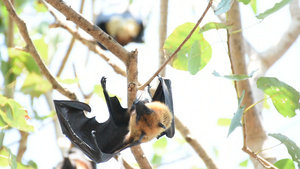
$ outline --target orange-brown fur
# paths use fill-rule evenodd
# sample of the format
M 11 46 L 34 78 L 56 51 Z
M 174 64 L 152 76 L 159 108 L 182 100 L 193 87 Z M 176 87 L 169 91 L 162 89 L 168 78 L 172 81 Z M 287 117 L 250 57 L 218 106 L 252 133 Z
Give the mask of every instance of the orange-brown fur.
M 172 119 L 172 115 L 168 107 L 164 104 L 160 102 L 154 101 L 156 102 L 147 103 L 146 106 L 153 111 L 151 114 L 144 114 L 137 123 L 136 121 L 136 117 L 137 113 L 133 112 L 130 119 L 129 132 L 126 137 L 124 141 L 134 141 L 139 140 L 140 137 L 142 133 L 145 133 L 145 135 L 141 141 L 142 142 L 147 142 L 151 140 L 161 134 L 165 129 L 159 126 L 159 122 L 163 124 L 166 128 L 166 129 L 170 127 L 171 125 Z

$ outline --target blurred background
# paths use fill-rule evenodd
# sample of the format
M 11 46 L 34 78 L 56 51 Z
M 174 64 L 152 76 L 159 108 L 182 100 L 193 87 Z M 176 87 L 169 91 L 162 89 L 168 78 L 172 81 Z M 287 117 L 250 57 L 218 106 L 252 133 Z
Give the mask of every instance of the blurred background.
M 225 29 L 213 30 L 204 33 L 204 37 L 212 47 L 212 57 L 208 64 L 195 75 L 166 66 L 166 75 L 172 82 L 174 109 L 176 116 L 190 129 L 192 134 L 199 142 L 220 168 L 253 168 L 248 155 L 241 150 L 243 143 L 242 131 L 240 127 L 227 138 L 228 126 L 218 124 L 219 119 L 226 118 L 231 119 L 237 108 L 237 100 L 233 82 L 221 77 L 216 77 L 211 73 L 215 71 L 223 75 L 228 75 L 232 73 L 227 50 L 227 35 Z M 56 91 L 48 92 L 47 96 L 33 97 L 21 91 L 22 86 L 27 76 L 26 72 L 17 77 L 15 85 L 14 99 L 27 109 L 30 120 L 36 131 L 29 134 L 27 144 L 27 149 L 21 161 L 26 165 L 30 160 L 37 164 L 38 168 L 47 169 L 53 168 L 63 160 L 63 153 L 57 144 L 69 145 L 67 138 L 58 140 L 60 128 L 55 127 L 53 105 L 49 104 L 48 97 L 56 100 L 68 99 Z M 129 51 L 138 49 L 139 82 L 143 83 L 147 81 L 159 67 L 158 55 L 159 15 L 160 1 L 156 0 L 152 1 L 138 0 L 128 1 L 116 0 L 112 1 L 100 0 L 85 0 L 82 16 L 93 22 L 99 13 L 118 13 L 130 9 L 133 15 L 141 18 L 145 26 L 143 43 L 130 43 L 124 47 Z M 84 101 L 84 95 L 95 91 L 95 85 L 99 85 L 102 76 L 108 77 L 107 81 L 108 91 L 121 99 L 122 105 L 126 108 L 127 100 L 127 81 L 123 76 L 116 74 L 109 64 L 96 54 L 90 51 L 82 43 L 75 41 L 73 48 L 59 79 L 63 86 L 76 93 L 80 101 Z M 24 1 L 15 1 L 19 6 L 18 14 L 26 23 L 32 39 L 37 40 L 42 40 L 45 45 L 46 58 L 43 58 L 53 74 L 57 73 L 73 36 L 62 28 L 49 28 L 50 24 L 54 23 L 55 19 L 49 12 L 40 10 L 42 4 L 29 0 Z M 261 1 L 257 2 L 257 13 L 253 12 L 251 6 L 240 3 L 241 17 L 244 37 L 258 52 L 262 52 L 275 45 L 289 27 L 291 20 L 290 10 L 288 5 L 263 20 L 256 19 L 256 15 L 274 6 L 275 1 Z M 175 138 L 169 139 L 164 137 L 157 141 L 156 139 L 142 145 L 144 152 L 155 168 L 206 168 L 202 161 L 190 146 L 184 140 L 180 133 L 176 131 Z M 300 91 L 299 65 L 300 61 L 299 37 L 282 57 L 267 71 L 265 76 L 274 77 Z M 176 27 L 187 22 L 196 22 L 202 14 L 207 4 L 206 0 L 169 0 L 167 30 L 167 36 L 171 34 Z M 299 117 L 287 118 L 282 117 L 274 107 L 269 98 L 264 104 L 264 108 L 262 112 L 263 124 L 267 133 L 281 133 L 287 136 L 299 145 L 300 139 L 298 132 L 300 130 Z M 99 122 L 105 121 L 108 117 L 108 113 L 105 101 L 96 94 L 93 94 L 89 101 L 92 111 L 92 115 L 96 115 Z M 4 145 L 11 149 L 13 155 L 17 153 L 21 137 L 19 131 L 15 129 L 5 129 Z M 1 30 L 0 35 L 0 56 L 2 61 L 7 61 L 9 57 L 5 34 Z M 266 151 L 271 151 L 277 159 L 290 158 L 285 146 L 281 145 Z M 120 168 L 120 164 L 114 158 L 105 163 L 98 164 L 97 168 Z M 211 9 L 206 16 L 200 27 L 209 22 L 221 22 Z M 129 149 L 122 151 L 121 156 L 130 164 L 137 165 Z M 24 47 L 24 43 L 15 27 L 14 34 L 14 46 Z M 125 65 L 108 51 L 102 51 L 111 58 L 111 62 L 118 64 L 125 70 Z M 80 8 L 80 1 L 65 0 L 65 2 L 78 12 Z M 7 13 L 5 7 L 1 1 L 1 20 L 7 22 Z M 70 26 L 75 27 L 70 21 L 66 21 L 64 16 L 52 8 L 56 15 Z M 0 75 L 1 93 L 4 94 L 4 76 Z M 279 144 L 278 140 L 270 139 L 270 147 Z M 88 34 L 79 29 L 80 33 L 86 37 L 91 38 Z M 154 81 L 150 84 L 155 87 L 158 81 Z M 74 69 L 79 77 L 75 78 Z M 77 87 L 79 82 L 81 90 Z

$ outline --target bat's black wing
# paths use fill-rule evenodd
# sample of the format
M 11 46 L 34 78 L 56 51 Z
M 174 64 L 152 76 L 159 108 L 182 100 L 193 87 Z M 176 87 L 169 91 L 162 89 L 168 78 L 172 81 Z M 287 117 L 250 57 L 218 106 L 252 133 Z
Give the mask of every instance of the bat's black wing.
M 172 95 L 171 82 L 169 79 L 165 79 L 161 77 L 159 77 L 159 80 L 160 82 L 153 96 L 152 100 L 155 101 L 159 101 L 166 104 L 170 110 L 173 116 L 172 121 L 170 128 L 169 128 L 163 133 L 158 137 L 160 137 L 164 135 L 164 133 L 167 137 L 171 138 L 174 136 L 175 132 L 175 126 L 174 115 L 173 104 Z
M 90 112 L 91 110 L 90 106 L 84 103 L 76 101 L 61 101 L 55 100 L 54 102 L 63 133 L 70 139 L 72 143 L 78 147 L 88 156 L 94 161 L 98 163 L 103 162 L 108 160 L 124 149 L 137 144 L 135 143 L 124 145 L 124 140 L 125 136 L 128 132 L 128 125 L 130 116 L 127 111 L 127 109 L 122 108 L 117 98 L 118 97 L 110 97 L 106 90 L 106 82 L 105 78 L 102 78 L 101 82 L 103 90 L 109 111 L 110 117 L 106 122 L 102 123 L 98 123 L 95 118 L 86 118 L 84 111 Z
M 128 125 L 129 127 L 130 116 L 129 112 L 121 106 L 117 97 L 110 97 L 106 89 L 106 79 L 104 76 L 101 80 L 103 91 L 107 104 L 110 115 L 109 119 L 103 123 L 98 123 L 95 118 L 88 118 L 85 116 L 85 112 L 90 112 L 91 110 L 90 106 L 84 103 L 76 101 L 54 100 L 57 114 L 63 133 L 70 139 L 73 144 L 79 148 L 89 157 L 95 162 L 105 162 L 117 154 L 124 149 L 130 147 L 140 144 L 140 140 L 132 142 L 125 142 L 125 136 L 129 133 Z M 160 83 L 153 97 L 153 101 L 161 101 L 167 105 L 173 114 L 173 106 L 170 80 L 161 78 L 159 77 Z M 174 119 L 173 117 L 171 127 L 166 130 L 161 136 L 165 134 L 169 137 L 173 137 L 175 130 L 174 123 Z M 150 95 L 148 102 L 151 102 L 151 97 L 149 91 L 146 92 Z

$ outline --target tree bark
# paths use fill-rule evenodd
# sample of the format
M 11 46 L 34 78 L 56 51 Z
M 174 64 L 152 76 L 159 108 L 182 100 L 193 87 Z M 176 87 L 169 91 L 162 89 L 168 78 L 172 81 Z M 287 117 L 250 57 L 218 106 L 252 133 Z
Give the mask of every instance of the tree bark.
M 232 6 L 228 14 L 228 22 L 233 25 L 228 31 L 228 37 L 229 53 L 232 66 L 232 70 L 234 74 L 247 74 L 247 68 L 245 60 L 245 56 L 244 41 L 242 31 L 237 31 L 242 29 L 241 22 L 239 4 L 237 1 L 234 1 Z M 267 141 L 267 136 L 264 129 L 261 120 L 260 112 L 259 114 L 256 109 L 252 108 L 244 115 L 245 120 L 246 132 L 246 140 L 243 140 L 246 144 L 252 151 L 256 152 L 263 149 L 266 139 Z M 245 93 L 244 98 L 242 104 L 246 106 L 246 108 L 253 104 L 254 102 L 252 94 L 252 91 L 250 87 L 249 80 L 240 81 L 236 82 L 236 90 L 239 98 L 244 89 Z M 261 168 L 261 164 L 255 159 L 251 159 L 256 169 Z M 261 155 L 264 157 L 264 154 Z

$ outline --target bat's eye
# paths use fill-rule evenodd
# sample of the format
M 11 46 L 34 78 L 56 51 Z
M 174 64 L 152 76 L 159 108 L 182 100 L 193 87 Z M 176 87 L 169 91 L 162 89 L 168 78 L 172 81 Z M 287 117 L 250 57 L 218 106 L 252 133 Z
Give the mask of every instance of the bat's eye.
M 158 123 L 159 127 L 166 129 L 165 125 L 160 122 Z

